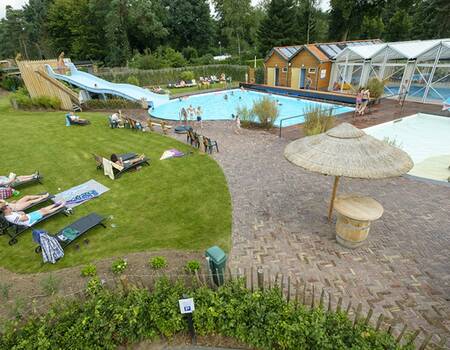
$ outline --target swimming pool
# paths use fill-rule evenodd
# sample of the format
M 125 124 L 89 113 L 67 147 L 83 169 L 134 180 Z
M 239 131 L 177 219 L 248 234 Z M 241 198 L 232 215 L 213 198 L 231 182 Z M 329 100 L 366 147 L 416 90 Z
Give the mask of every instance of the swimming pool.
M 381 140 L 388 138 L 391 140 L 395 140 L 396 144 L 410 155 L 414 162 L 414 167 L 408 174 L 435 180 L 446 181 L 450 175 L 450 171 L 448 168 L 450 164 L 450 118 L 420 113 L 415 115 L 399 119 L 367 128 L 363 131 Z
M 232 114 L 236 114 L 238 107 L 243 107 L 252 108 L 253 102 L 261 99 L 266 96 L 275 101 L 278 101 L 280 114 L 274 125 L 279 126 L 280 120 L 288 117 L 299 116 L 303 114 L 310 108 L 318 105 L 326 109 L 334 108 L 333 114 L 337 115 L 355 110 L 350 107 L 326 103 L 322 103 L 284 96 L 238 89 L 208 93 L 190 96 L 185 98 L 172 100 L 151 110 L 150 114 L 156 118 L 174 120 L 178 120 L 181 108 L 188 108 L 191 104 L 195 109 L 200 105 L 203 111 L 202 120 L 232 120 Z M 284 121 L 283 122 L 283 127 L 304 122 L 304 116 Z

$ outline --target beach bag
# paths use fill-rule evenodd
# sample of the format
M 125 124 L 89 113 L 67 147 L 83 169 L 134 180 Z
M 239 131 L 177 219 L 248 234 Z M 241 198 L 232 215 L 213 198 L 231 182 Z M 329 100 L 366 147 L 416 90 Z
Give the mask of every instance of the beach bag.
M 13 194 L 14 193 L 14 189 L 10 187 L 0 187 L 0 199 L 6 199 L 10 198 Z

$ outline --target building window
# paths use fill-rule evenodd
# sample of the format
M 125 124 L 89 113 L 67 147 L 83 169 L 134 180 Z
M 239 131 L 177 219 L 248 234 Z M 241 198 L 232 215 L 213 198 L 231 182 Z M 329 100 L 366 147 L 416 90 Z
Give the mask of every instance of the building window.
M 309 68 L 308 71 L 309 74 L 315 74 L 316 72 L 316 68 Z
M 287 73 L 288 69 L 287 67 L 283 67 L 282 71 L 283 73 Z

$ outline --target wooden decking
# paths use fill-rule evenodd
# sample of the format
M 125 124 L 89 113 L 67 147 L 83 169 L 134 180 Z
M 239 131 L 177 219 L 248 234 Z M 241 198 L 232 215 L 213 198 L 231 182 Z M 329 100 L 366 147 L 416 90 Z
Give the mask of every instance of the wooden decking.
M 402 109 L 396 100 L 383 100 L 380 104 L 374 105 L 369 113 L 361 117 L 354 117 L 354 113 L 347 113 L 337 118 L 337 124 L 344 122 L 348 122 L 359 128 L 363 128 L 397 119 L 403 117 L 412 115 L 420 112 L 425 113 L 446 116 L 450 116 L 448 112 L 442 110 L 442 105 L 432 104 L 426 104 L 415 102 L 406 102 Z M 283 138 L 294 140 L 304 136 L 302 125 L 295 125 L 283 128 L 281 134 Z M 273 133 L 279 133 L 279 129 L 273 129 Z

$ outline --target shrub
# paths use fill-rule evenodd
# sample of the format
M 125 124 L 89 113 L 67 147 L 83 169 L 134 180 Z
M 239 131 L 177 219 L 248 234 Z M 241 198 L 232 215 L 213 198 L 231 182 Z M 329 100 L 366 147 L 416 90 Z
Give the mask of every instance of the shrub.
M 11 91 L 15 91 L 24 86 L 23 81 L 22 79 L 16 76 L 7 76 L 0 82 L 0 86 L 6 90 Z
M 96 266 L 93 264 L 89 264 L 85 266 L 81 269 L 81 276 L 84 277 L 95 276 L 96 274 Z
M 195 79 L 194 73 L 191 71 L 182 71 L 180 75 L 180 79 L 181 79 L 185 81 L 189 81 Z
M 192 47 L 189 46 L 182 49 L 182 54 L 184 57 L 186 59 L 191 62 L 193 60 L 198 58 L 198 53 L 196 49 Z
M 369 89 L 371 97 L 376 99 L 381 97 L 384 93 L 384 82 L 376 78 L 371 78 L 373 79 L 370 79 L 367 85 L 367 89 Z
M 50 273 L 47 277 L 43 278 L 41 282 L 41 286 L 45 294 L 49 296 L 50 295 L 54 295 L 59 290 L 60 284 L 60 279 L 55 277 L 51 274 Z
M 94 99 L 86 101 L 84 105 L 86 108 L 95 110 L 98 109 L 102 110 L 103 109 L 111 109 L 115 110 L 120 109 L 137 109 L 141 108 L 141 104 L 138 102 L 122 99 L 116 98 L 118 99 L 112 99 L 104 100 Z
M 324 132 L 330 129 L 334 126 L 335 118 L 332 114 L 332 109 L 326 109 L 319 106 L 313 106 L 308 109 L 305 116 L 305 120 L 303 124 L 303 130 L 305 135 L 308 136 L 319 134 Z
M 127 83 L 130 84 L 137 86 L 139 86 L 139 81 L 137 77 L 133 75 L 130 75 L 127 79 Z
M 271 128 L 279 115 L 279 111 L 278 107 L 277 102 L 273 100 L 268 97 L 264 97 L 258 101 L 254 102 L 252 110 L 253 114 L 258 118 L 260 126 L 266 128 Z
M 31 318 L 23 323 L 11 322 L 1 334 L 0 349 L 27 349 L 31 348 L 54 349 L 67 349 L 75 347 L 82 349 L 115 349 L 120 346 L 129 345 L 147 339 L 151 340 L 161 336 L 170 338 L 178 333 L 187 331 L 187 323 L 179 311 L 178 300 L 185 293 L 195 299 L 195 310 L 193 317 L 195 328 L 200 336 L 215 336 L 220 335 L 236 339 L 252 348 L 267 349 L 372 349 L 411 350 L 415 348 L 413 344 L 402 345 L 397 343 L 394 337 L 384 331 L 377 331 L 362 320 L 354 325 L 344 312 L 328 312 L 320 307 L 311 309 L 284 299 L 278 288 L 252 292 L 246 289 L 243 280 L 228 282 L 214 291 L 205 287 L 195 287 L 190 289 L 180 283 L 171 283 L 165 278 L 158 281 L 151 293 L 148 289 L 133 288 L 126 293 L 114 292 L 101 288 L 94 293 L 88 293 L 86 300 L 78 299 L 54 305 L 48 313 L 39 317 Z
M 151 258 L 149 261 L 150 266 L 154 269 L 161 269 L 167 267 L 167 261 L 165 257 L 161 256 L 158 256 Z
M 90 295 L 92 296 L 97 294 L 103 289 L 103 285 L 99 277 L 97 276 L 95 276 L 88 281 L 86 289 L 86 294 Z
M 185 268 L 186 272 L 193 273 L 194 273 L 197 271 L 199 271 L 201 266 L 199 261 L 195 260 L 191 260 L 190 262 L 189 260 L 185 266 Z
M 118 259 L 112 263 L 112 272 L 115 274 L 121 274 L 127 267 L 127 261 L 124 259 Z
M 55 97 L 46 96 L 42 96 L 31 98 L 25 88 L 19 88 L 16 92 L 10 95 L 10 102 L 14 108 L 27 109 L 50 109 L 59 110 L 61 106 L 61 102 L 59 98 Z
M 242 127 L 247 127 L 251 126 L 255 124 L 255 116 L 253 113 L 252 109 L 250 109 L 245 106 L 241 107 L 240 106 L 236 109 L 236 113 L 239 117 L 241 122 Z

